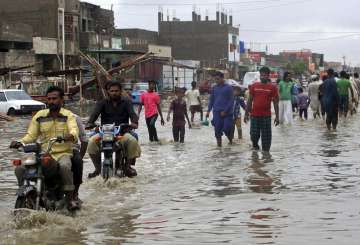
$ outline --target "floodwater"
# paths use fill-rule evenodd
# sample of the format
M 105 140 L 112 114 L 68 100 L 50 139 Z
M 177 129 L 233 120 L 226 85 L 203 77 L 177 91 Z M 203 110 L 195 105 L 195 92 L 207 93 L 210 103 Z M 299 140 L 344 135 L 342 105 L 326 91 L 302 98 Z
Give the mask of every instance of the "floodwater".
M 172 144 L 170 124 L 164 127 L 158 126 L 162 145 L 148 143 L 147 134 L 143 121 L 139 130 L 143 154 L 137 165 L 139 176 L 133 179 L 114 179 L 105 184 L 101 179 L 85 180 L 81 188 L 81 197 L 84 202 L 82 210 L 73 218 L 60 213 L 34 212 L 22 219 L 14 220 L 12 213 L 15 199 L 16 183 L 10 160 L 19 155 L 7 148 L 11 139 L 17 139 L 24 134 L 29 117 L 20 117 L 14 122 L 0 122 L 0 244 L 62 244 L 66 245 L 85 244 L 295 244 L 359 244 L 360 236 L 360 142 L 359 137 L 360 113 L 352 118 L 341 121 L 337 132 L 327 133 L 322 120 L 296 121 L 292 127 L 278 127 L 273 130 L 273 144 L 270 157 L 265 157 L 259 152 L 251 151 L 248 132 L 248 125 L 244 126 L 245 139 L 232 146 L 225 145 L 222 149 L 216 147 L 211 126 L 186 131 L 185 145 Z M 93 169 L 91 162 L 86 158 L 84 177 Z

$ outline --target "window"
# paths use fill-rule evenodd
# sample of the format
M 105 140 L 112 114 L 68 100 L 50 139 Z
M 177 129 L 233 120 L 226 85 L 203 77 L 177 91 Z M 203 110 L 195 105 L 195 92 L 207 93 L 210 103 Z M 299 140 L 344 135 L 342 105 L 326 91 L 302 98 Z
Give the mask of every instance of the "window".
M 7 101 L 5 96 L 4 92 L 0 92 L 0 102 L 6 102 Z
M 6 92 L 6 95 L 9 101 L 14 100 L 32 100 L 32 98 L 25 92 L 21 90 L 17 91 L 10 91 Z
M 82 32 L 87 32 L 88 31 L 86 25 L 87 27 L 87 23 L 86 19 L 82 19 Z

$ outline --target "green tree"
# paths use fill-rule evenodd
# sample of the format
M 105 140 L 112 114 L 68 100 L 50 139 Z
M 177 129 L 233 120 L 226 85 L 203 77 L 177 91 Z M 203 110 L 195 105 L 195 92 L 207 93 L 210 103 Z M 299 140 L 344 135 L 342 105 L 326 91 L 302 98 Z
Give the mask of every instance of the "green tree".
M 295 75 L 300 75 L 304 74 L 307 70 L 307 65 L 302 61 L 296 61 L 292 62 L 289 62 L 286 66 L 285 68 L 289 71 L 290 71 Z

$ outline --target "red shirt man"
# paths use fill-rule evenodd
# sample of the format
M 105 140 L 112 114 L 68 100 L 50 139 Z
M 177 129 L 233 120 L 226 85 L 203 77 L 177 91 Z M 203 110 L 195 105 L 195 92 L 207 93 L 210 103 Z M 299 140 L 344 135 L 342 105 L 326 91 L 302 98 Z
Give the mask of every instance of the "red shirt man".
M 261 82 L 254 83 L 250 88 L 250 95 L 248 101 L 248 105 L 244 120 L 245 122 L 249 121 L 249 115 L 251 112 L 251 120 L 250 131 L 251 139 L 253 144 L 253 148 L 256 150 L 260 149 L 258 142 L 261 136 L 262 148 L 263 152 L 269 152 L 271 145 L 272 138 L 271 123 L 271 102 L 273 102 L 276 116 L 274 123 L 276 127 L 279 123 L 279 99 L 278 90 L 276 86 L 272 84 L 269 78 L 270 74 L 270 70 L 267 66 L 260 69 L 260 74 Z
M 250 96 L 252 96 L 253 100 L 251 114 L 252 117 L 269 116 L 271 116 L 271 102 L 275 99 L 279 97 L 277 87 L 271 83 L 267 83 L 257 82 L 252 85 L 250 89 Z

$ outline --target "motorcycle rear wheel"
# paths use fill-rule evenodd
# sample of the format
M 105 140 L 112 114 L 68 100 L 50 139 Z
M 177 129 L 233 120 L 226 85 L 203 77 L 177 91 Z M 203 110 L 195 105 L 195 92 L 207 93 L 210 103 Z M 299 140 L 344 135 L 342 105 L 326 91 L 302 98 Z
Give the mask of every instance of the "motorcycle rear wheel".
M 103 167 L 102 172 L 102 176 L 105 181 L 106 181 L 111 177 L 112 173 L 112 169 L 109 167 Z

